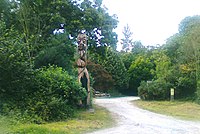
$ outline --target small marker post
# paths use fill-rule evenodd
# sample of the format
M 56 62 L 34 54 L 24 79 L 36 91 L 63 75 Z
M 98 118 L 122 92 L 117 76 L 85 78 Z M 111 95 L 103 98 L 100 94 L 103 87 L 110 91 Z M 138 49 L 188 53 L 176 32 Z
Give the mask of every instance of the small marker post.
M 171 88 L 170 91 L 170 101 L 174 101 L 174 98 L 175 92 L 174 88 Z

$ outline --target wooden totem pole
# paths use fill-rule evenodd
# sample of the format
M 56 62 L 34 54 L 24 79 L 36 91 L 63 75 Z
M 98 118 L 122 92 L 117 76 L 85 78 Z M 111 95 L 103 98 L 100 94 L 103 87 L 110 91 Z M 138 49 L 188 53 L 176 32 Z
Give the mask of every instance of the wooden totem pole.
M 78 51 L 79 57 L 77 61 L 78 71 L 78 79 L 79 83 L 81 83 L 83 88 L 84 87 L 87 91 L 87 96 L 86 105 L 89 106 L 90 106 L 90 82 L 89 75 L 88 71 L 86 67 L 87 63 L 87 38 L 86 34 L 79 34 L 77 38 L 78 46 Z

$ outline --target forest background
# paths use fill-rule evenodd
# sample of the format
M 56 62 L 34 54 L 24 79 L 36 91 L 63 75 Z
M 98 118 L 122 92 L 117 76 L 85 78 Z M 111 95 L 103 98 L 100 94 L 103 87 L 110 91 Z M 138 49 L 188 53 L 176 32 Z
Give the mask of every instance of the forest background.
M 79 32 L 85 31 L 88 37 L 88 62 L 87 66 L 91 77 L 93 91 L 107 92 L 113 94 L 134 95 L 138 95 L 145 100 L 169 100 L 170 96 L 170 88 L 175 88 L 175 99 L 187 99 L 192 100 L 200 104 L 200 16 L 189 16 L 182 20 L 179 25 L 179 32 L 168 38 L 165 44 L 161 44 L 154 46 L 145 46 L 139 41 L 133 41 L 132 34 L 128 25 L 124 27 L 123 33 L 124 37 L 121 42 L 123 47 L 119 53 L 116 49 L 118 40 L 117 35 L 113 30 L 117 27 L 118 21 L 116 15 L 109 15 L 107 9 L 102 6 L 102 0 L 97 0 L 94 2 L 87 0 L 82 1 L 76 0 L 1 0 L 0 3 L 0 89 L 0 113 L 4 115 L 14 114 L 36 123 L 47 121 L 57 121 L 72 117 L 74 112 L 78 107 L 77 105 L 79 100 L 84 100 L 87 94 L 86 90 L 77 82 L 77 69 L 76 65 L 77 53 L 76 46 L 77 48 L 76 38 Z

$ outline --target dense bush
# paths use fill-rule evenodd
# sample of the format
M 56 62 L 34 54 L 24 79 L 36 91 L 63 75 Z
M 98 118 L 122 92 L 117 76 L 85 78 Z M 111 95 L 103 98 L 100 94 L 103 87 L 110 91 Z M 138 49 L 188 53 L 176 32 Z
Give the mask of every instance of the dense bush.
M 138 95 L 142 98 L 140 99 L 147 100 L 165 100 L 169 98 L 170 84 L 160 80 L 161 81 L 156 80 L 158 81 L 155 81 L 145 82 L 143 80 L 138 88 Z
M 152 72 L 154 71 L 151 71 L 155 68 L 153 63 L 151 62 L 150 58 L 143 56 L 139 56 L 131 65 L 128 71 L 129 77 L 130 78 L 129 81 L 129 90 L 132 91 L 132 94 L 137 95 L 138 93 L 137 89 L 139 86 L 141 82 L 141 81 L 145 81 L 150 80 L 153 78 L 153 74 Z
M 88 65 L 87 66 L 88 70 L 90 73 L 94 78 L 94 83 L 93 85 L 94 89 L 102 92 L 107 92 L 107 90 L 112 89 L 113 89 L 114 85 L 114 80 L 113 80 L 111 75 L 99 64 L 95 64 L 94 62 L 88 62 Z
M 38 70 L 37 71 L 35 79 L 35 84 L 29 97 L 27 101 L 28 106 L 27 106 L 31 113 L 35 114 L 39 117 L 40 117 L 44 120 L 57 120 L 64 119 L 71 116 L 73 113 L 74 107 L 75 109 L 78 102 L 78 101 L 84 99 L 86 96 L 86 91 L 78 84 L 76 79 L 71 76 L 65 71 L 62 69 L 63 68 L 50 66 L 49 68 L 42 68 Z
M 1 112 L 4 113 L 9 113 L 12 111 L 16 111 L 16 113 L 20 113 L 20 115 L 29 119 L 36 122 L 47 121 L 67 119 L 67 118 L 72 116 L 74 111 L 77 107 L 76 107 L 79 101 L 85 99 L 86 95 L 86 90 L 79 85 L 76 78 L 74 78 L 61 68 L 59 67 L 49 66 L 51 67 L 47 67 L 36 70 L 34 74 L 34 77 L 31 78 L 32 83 L 28 83 L 31 85 L 27 85 L 27 89 L 25 90 L 27 91 L 22 94 L 21 95 L 21 99 L 16 97 L 17 98 L 7 98 L 7 99 L 1 106 Z
M 196 88 L 196 81 L 194 79 L 184 76 L 186 77 L 179 77 L 176 84 L 176 97 L 179 98 L 191 97 L 194 96 Z
M 200 87 L 199 89 L 200 86 L 200 81 L 198 81 L 198 84 L 199 86 L 197 86 L 197 90 L 196 95 L 197 95 L 196 100 L 199 105 L 200 103 Z
M 1 21 L 0 26 L 1 30 L 0 35 L 0 97 L 1 103 L 7 102 L 17 104 L 23 102 L 24 97 L 26 94 L 27 87 L 32 84 L 31 82 L 31 78 L 34 71 L 32 69 L 32 60 L 30 57 L 30 50 L 28 44 L 27 44 L 21 41 L 25 38 L 17 32 L 12 29 L 6 31 L 3 27 L 4 25 Z

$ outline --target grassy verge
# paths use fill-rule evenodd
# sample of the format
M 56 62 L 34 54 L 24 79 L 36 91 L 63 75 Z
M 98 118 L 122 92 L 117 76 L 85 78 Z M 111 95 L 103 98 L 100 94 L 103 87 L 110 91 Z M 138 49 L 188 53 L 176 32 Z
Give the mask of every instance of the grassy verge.
M 2 116 L 0 116 L 0 134 L 6 134 L 10 132 L 11 131 L 11 127 L 12 125 L 10 119 L 6 117 Z
M 108 127 L 111 127 L 113 124 L 113 120 L 110 113 L 108 111 L 101 107 L 97 106 L 95 106 L 95 112 L 81 111 L 77 113 L 76 118 L 71 119 L 66 121 L 60 122 L 55 122 L 38 125 L 36 124 L 23 124 L 17 123 L 13 124 L 5 117 L 0 117 L 0 134 L 2 133 L 3 134 L 7 133 L 8 134 L 80 134 Z
M 196 121 L 200 121 L 200 105 L 196 104 L 192 102 L 180 101 L 172 101 L 174 102 L 168 101 L 145 101 L 139 100 L 137 101 L 133 101 L 134 104 L 141 108 L 154 112 L 162 114 L 171 116 L 180 118 L 181 119 Z

